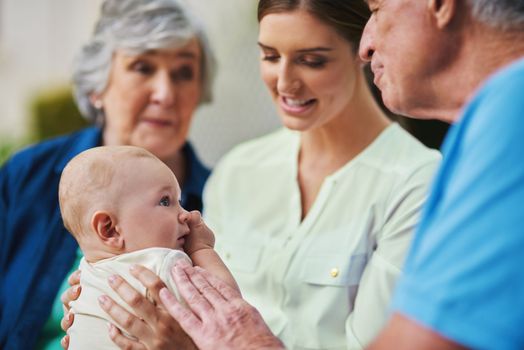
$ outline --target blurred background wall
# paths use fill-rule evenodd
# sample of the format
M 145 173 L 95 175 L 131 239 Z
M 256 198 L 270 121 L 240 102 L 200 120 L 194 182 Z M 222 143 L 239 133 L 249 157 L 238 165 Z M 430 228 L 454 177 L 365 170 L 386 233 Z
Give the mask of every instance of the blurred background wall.
M 48 136 L 40 131 L 42 122 L 35 122 L 35 115 L 62 113 L 66 117 L 76 111 L 68 96 L 68 92 L 73 58 L 89 36 L 97 17 L 102 0 L 0 0 L 0 164 L 13 149 Z M 237 143 L 266 133 L 278 127 L 280 123 L 269 96 L 259 77 L 256 10 L 257 0 L 183 0 L 205 25 L 218 60 L 218 73 L 214 88 L 215 101 L 210 105 L 204 106 L 197 111 L 190 136 L 204 162 L 211 166 L 226 152 Z M 418 121 L 391 116 L 430 147 L 438 148 L 447 128 L 446 124 L 434 121 Z M 63 124 L 58 126 L 65 129 L 71 126 Z M 379 95 L 379 91 L 374 87 L 374 94 Z
M 97 17 L 101 0 L 0 0 L 0 143 L 18 144 L 31 141 L 32 116 L 35 100 L 47 93 L 62 89 L 69 84 L 73 58 L 90 34 Z M 257 40 L 256 0 L 185 0 L 197 17 L 201 18 L 208 30 L 211 43 L 216 53 L 218 62 L 218 73 L 214 88 L 215 101 L 210 105 L 201 107 L 195 118 L 190 136 L 204 161 L 213 166 L 220 156 L 237 143 L 268 132 L 278 127 L 279 122 L 268 94 L 259 77 Z

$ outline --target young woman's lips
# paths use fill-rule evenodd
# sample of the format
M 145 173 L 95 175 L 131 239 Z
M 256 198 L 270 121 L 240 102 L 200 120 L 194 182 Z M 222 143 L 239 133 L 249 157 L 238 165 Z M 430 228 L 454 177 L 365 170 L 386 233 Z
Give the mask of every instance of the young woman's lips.
M 298 99 L 286 97 L 279 97 L 279 103 L 282 109 L 286 114 L 299 116 L 308 112 L 315 105 L 316 101 L 315 99 Z

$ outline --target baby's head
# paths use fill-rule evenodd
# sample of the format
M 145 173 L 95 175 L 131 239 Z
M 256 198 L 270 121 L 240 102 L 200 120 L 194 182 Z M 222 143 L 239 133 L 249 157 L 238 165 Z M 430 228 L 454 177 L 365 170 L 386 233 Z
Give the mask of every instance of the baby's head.
M 81 153 L 72 159 L 63 170 L 59 186 L 59 196 L 60 208 L 65 227 L 73 234 L 88 261 L 92 262 L 124 253 L 152 247 L 164 247 L 174 249 L 183 249 L 184 237 L 190 232 L 187 224 L 180 218 L 180 214 L 187 212 L 180 206 L 180 187 L 172 171 L 161 161 L 149 152 L 141 148 L 130 146 L 105 146 L 90 149 Z

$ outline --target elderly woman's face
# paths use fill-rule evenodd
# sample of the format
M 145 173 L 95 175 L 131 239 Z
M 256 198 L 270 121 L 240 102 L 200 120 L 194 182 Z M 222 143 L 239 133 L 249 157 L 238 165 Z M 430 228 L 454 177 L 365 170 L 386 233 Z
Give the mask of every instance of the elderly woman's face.
M 200 99 L 201 89 L 201 50 L 196 38 L 184 46 L 176 49 L 166 49 L 150 51 L 139 55 L 130 55 L 122 51 L 116 51 L 112 64 L 108 85 L 105 91 L 97 98 L 101 99 L 105 114 L 104 145 L 127 144 L 145 148 L 161 159 L 167 160 L 176 154 L 186 141 L 192 117 Z

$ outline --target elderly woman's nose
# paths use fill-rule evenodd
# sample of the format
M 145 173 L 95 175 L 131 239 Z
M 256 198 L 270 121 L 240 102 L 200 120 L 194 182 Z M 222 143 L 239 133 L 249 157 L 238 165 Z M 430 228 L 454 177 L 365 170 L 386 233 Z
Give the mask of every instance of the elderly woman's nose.
M 175 83 L 171 78 L 169 74 L 159 74 L 154 80 L 152 84 L 152 101 L 164 107 L 171 107 L 175 103 L 176 99 L 177 87 Z

